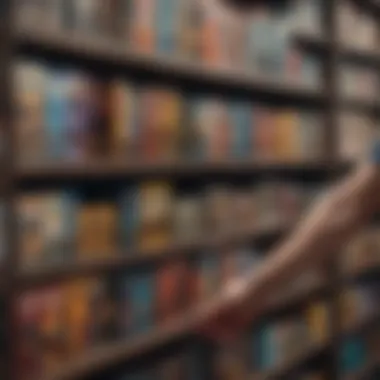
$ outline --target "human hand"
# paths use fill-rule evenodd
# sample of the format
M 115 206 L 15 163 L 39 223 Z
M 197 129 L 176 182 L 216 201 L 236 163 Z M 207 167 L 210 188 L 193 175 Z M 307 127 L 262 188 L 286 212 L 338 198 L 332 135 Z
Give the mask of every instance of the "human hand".
M 247 327 L 251 324 L 255 313 L 252 307 L 252 302 L 247 302 L 249 294 L 247 284 L 245 280 L 238 279 L 230 282 L 224 288 L 221 293 L 212 299 L 200 308 L 197 328 L 197 332 L 203 336 L 217 342 L 233 341 L 241 333 L 245 331 Z

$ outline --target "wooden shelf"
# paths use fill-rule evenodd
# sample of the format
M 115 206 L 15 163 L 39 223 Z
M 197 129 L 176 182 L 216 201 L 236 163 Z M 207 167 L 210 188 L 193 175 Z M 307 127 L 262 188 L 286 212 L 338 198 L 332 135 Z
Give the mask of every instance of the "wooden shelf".
M 165 56 L 153 56 L 132 51 L 127 48 L 125 43 L 119 43 L 105 39 L 84 37 L 67 31 L 59 32 L 42 28 L 20 28 L 13 32 L 17 50 L 19 54 L 30 56 L 41 56 L 47 58 L 80 63 L 85 65 L 90 64 L 92 68 L 101 67 L 103 72 L 107 68 L 113 73 L 131 73 L 136 78 L 143 78 L 163 80 L 167 83 L 178 84 L 195 89 L 199 91 L 206 88 L 210 92 L 223 92 L 229 94 L 254 95 L 264 101 L 292 103 L 316 106 L 323 106 L 327 102 L 325 94 L 320 90 L 298 85 L 274 82 L 269 80 L 264 80 L 248 72 L 244 73 L 241 69 L 210 67 L 196 63 L 189 63 L 182 59 L 169 58 Z
M 362 8 L 366 10 L 371 13 L 374 13 L 378 18 L 380 15 L 380 4 L 379 0 L 350 0 L 357 4 L 358 8 Z
M 340 60 L 371 66 L 377 69 L 380 65 L 380 51 L 349 46 L 338 43 L 337 42 L 336 47 Z M 314 35 L 299 34 L 294 37 L 295 43 L 302 48 L 314 54 L 321 55 L 326 55 L 329 50 L 335 50 L 335 46 L 332 41 L 323 37 Z
M 380 64 L 380 51 L 362 48 L 358 47 L 358 48 L 340 44 L 339 47 L 338 54 L 340 54 L 342 60 L 365 65 L 371 66 L 374 68 L 379 68 Z
M 117 343 L 104 346 L 94 350 L 80 358 L 71 362 L 56 374 L 46 377 L 45 380 L 80 380 L 91 379 L 93 374 L 101 372 L 106 374 L 112 368 L 120 364 L 128 366 L 128 362 L 131 362 L 139 360 L 143 362 L 147 355 L 154 355 L 154 351 L 158 352 L 168 345 L 174 345 L 180 341 L 184 341 L 192 335 L 194 327 L 199 317 L 199 309 L 186 313 L 186 317 L 181 316 L 165 326 L 136 339 L 130 343 Z M 329 346 L 329 342 L 328 344 L 312 347 L 306 351 L 303 356 L 288 362 L 265 375 L 263 379 L 275 378 L 288 373 L 325 353 Z M 289 299 L 288 302 L 300 302 L 301 294 L 293 299 Z M 302 294 L 302 297 L 306 297 L 312 293 L 309 290 L 308 294 Z
M 271 320 L 278 319 L 286 315 L 289 315 L 298 312 L 302 307 L 307 305 L 316 300 L 323 298 L 331 293 L 330 289 L 325 281 L 322 282 L 311 287 L 295 293 L 295 294 L 285 297 L 279 302 L 275 303 L 269 307 L 264 311 L 262 319 L 266 321 Z
M 19 166 L 16 176 L 18 181 L 23 182 L 69 180 L 91 180 L 119 178 L 150 175 L 151 176 L 163 176 L 167 175 L 174 176 L 190 176 L 218 174 L 229 175 L 242 175 L 258 173 L 300 173 L 327 172 L 339 170 L 343 170 L 349 166 L 347 162 L 336 163 L 326 160 L 313 160 L 281 162 L 263 162 L 248 160 L 229 160 L 213 162 L 170 162 L 156 163 L 119 161 L 103 160 L 105 161 L 93 161 L 86 163 L 50 163 Z
M 373 376 L 375 372 L 379 370 L 380 366 L 380 361 L 378 360 L 374 360 L 365 365 L 364 368 L 360 370 L 353 374 L 350 374 L 342 376 L 342 380 L 368 380 L 373 379 Z
M 369 100 L 350 98 L 342 98 L 338 103 L 338 104 L 342 110 L 346 111 L 350 111 L 375 115 L 378 115 L 380 111 L 380 103 L 376 100 Z
M 131 340 L 127 343 L 115 343 L 106 345 L 92 350 L 87 354 L 73 360 L 66 364 L 57 372 L 45 377 L 44 380 L 90 380 L 100 373 L 105 373 L 122 363 L 126 363 L 134 361 L 146 359 L 151 354 L 165 346 L 175 344 L 176 342 L 186 338 L 194 324 L 194 315 L 187 318 L 178 318 L 173 320 L 164 327 L 160 328 L 153 332 Z
M 374 266 L 359 271 L 355 273 L 350 273 L 346 275 L 346 282 L 350 283 L 355 282 L 353 283 L 360 282 L 365 282 L 380 281 L 380 266 Z
M 361 334 L 366 334 L 370 331 L 375 327 L 380 325 L 380 311 L 375 313 L 374 314 L 374 315 L 364 318 L 356 323 L 353 326 L 343 330 L 342 332 L 342 336 L 344 337 L 353 335 L 354 336 L 363 335 Z
M 274 82 L 257 78 L 251 74 L 236 70 L 225 68 L 212 68 L 178 59 L 173 59 L 162 56 L 153 56 L 134 52 L 129 50 L 122 44 L 107 40 L 89 38 L 66 32 L 51 31 L 44 29 L 19 29 L 15 34 L 15 38 L 20 51 L 33 55 L 42 56 L 47 55 L 53 59 L 56 54 L 58 59 L 90 63 L 92 68 L 96 62 L 103 70 L 105 65 L 114 73 L 119 71 L 123 74 L 130 73 L 137 78 L 141 76 L 150 79 L 162 80 L 170 84 L 189 86 L 198 91 L 206 89 L 211 92 L 224 92 L 228 94 L 253 95 L 261 100 L 276 103 L 322 106 L 327 105 L 327 95 L 318 90 L 303 86 Z M 342 48 L 339 53 L 346 59 L 380 65 L 380 54 L 362 51 L 351 48 Z M 326 52 L 330 43 L 318 37 L 301 35 L 295 37 L 295 41 L 302 46 L 313 51 Z M 371 112 L 378 110 L 380 106 L 379 102 L 356 99 L 341 102 L 342 107 L 365 112 Z M 102 171 L 108 170 L 112 173 L 112 168 L 104 166 Z M 93 172 L 92 165 L 88 165 L 87 172 Z M 186 172 L 186 167 L 180 169 Z
M 285 234 L 290 228 L 283 225 L 279 225 L 268 228 L 261 228 L 255 227 L 244 232 L 233 233 L 229 236 L 225 234 L 218 234 L 205 237 L 194 242 L 184 243 L 176 243 L 160 249 L 146 251 L 140 250 L 133 250 L 125 252 L 103 260 L 96 260 L 77 262 L 53 266 L 41 265 L 37 265 L 32 268 L 20 270 L 18 277 L 18 285 L 22 288 L 44 284 L 78 276 L 90 275 L 112 271 L 132 269 L 146 265 L 151 265 L 178 257 L 179 258 L 187 258 L 200 252 L 209 249 L 216 250 L 240 244 L 246 243 L 252 240 L 275 239 Z
M 129 343 L 116 343 L 103 346 L 97 349 L 92 350 L 87 354 L 67 364 L 57 373 L 47 377 L 43 380 L 80 380 L 90 379 L 93 374 L 104 373 L 121 363 L 125 365 L 136 360 L 143 360 L 149 354 L 175 342 L 185 339 L 192 334 L 194 326 L 196 326 L 199 319 L 199 308 L 175 319 L 163 327 L 142 336 Z M 306 350 L 301 356 L 287 362 L 270 371 L 266 372 L 260 379 L 274 379 L 287 376 L 296 370 L 321 357 L 332 347 L 332 342 L 329 341 L 324 344 L 313 346 Z M 380 312 L 374 316 L 366 319 L 356 324 L 342 333 L 342 336 L 362 334 L 371 329 L 380 319 Z
M 332 45 L 329 40 L 320 35 L 300 33 L 296 33 L 293 37 L 293 43 L 297 46 L 313 54 L 320 55 L 325 55 L 328 51 L 328 50 L 332 48 Z
M 257 377 L 252 378 L 252 380 L 272 380 L 286 378 L 290 376 L 296 370 L 305 366 L 309 363 L 314 361 L 326 355 L 330 347 L 330 343 L 326 344 L 313 346 L 308 349 L 300 356 L 283 364 L 272 370 L 266 372 L 262 374 Z

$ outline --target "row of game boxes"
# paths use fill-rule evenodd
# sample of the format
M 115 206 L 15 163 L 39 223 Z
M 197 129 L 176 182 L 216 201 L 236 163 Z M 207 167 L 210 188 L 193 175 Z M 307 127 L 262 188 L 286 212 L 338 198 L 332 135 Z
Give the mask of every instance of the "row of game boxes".
M 41 372 L 48 373 L 57 369 L 70 359 L 100 345 L 127 339 L 131 339 L 165 325 L 181 313 L 214 295 L 226 281 L 240 275 L 244 275 L 258 267 L 260 260 L 258 253 L 249 249 L 243 249 L 219 255 L 208 253 L 196 260 L 186 261 L 174 260 L 155 269 L 140 270 L 132 272 L 111 274 L 100 277 L 84 278 L 25 292 L 19 298 L 16 311 L 16 318 L 19 334 L 18 348 L 20 364 L 20 370 L 25 371 L 20 378 L 30 380 L 38 377 Z M 309 304 L 301 315 L 276 322 L 266 323 L 253 333 L 251 360 L 262 370 L 268 370 L 301 354 L 304 349 L 315 344 L 324 344 L 328 338 L 329 320 L 327 305 L 323 300 Z M 342 311 L 345 318 L 344 325 L 349 327 L 369 316 L 373 311 L 377 303 L 373 295 L 374 288 L 352 288 L 342 300 Z M 351 321 L 346 318 L 346 312 Z
M 342 254 L 341 266 L 343 273 L 359 273 L 371 268 L 379 267 L 380 263 L 380 234 L 379 227 L 375 226 L 366 228 L 351 239 L 344 248 Z
M 236 234 L 254 233 L 255 229 L 278 229 L 294 223 L 319 190 L 313 186 L 306 186 L 284 182 L 264 182 L 252 187 L 234 188 L 223 185 L 211 185 L 193 194 L 183 194 L 168 182 L 150 181 L 137 184 L 125 189 L 117 189 L 103 197 L 83 189 L 54 192 L 28 192 L 21 196 L 18 203 L 18 214 L 20 238 L 21 262 L 27 266 L 42 262 L 56 264 L 67 262 L 74 259 L 93 260 L 109 258 L 123 250 L 128 256 L 128 249 L 140 249 L 148 254 L 169 246 L 174 243 L 191 243 L 210 235 L 225 236 Z
M 186 95 L 177 90 L 163 86 L 137 86 L 120 79 L 103 82 L 85 73 L 77 71 L 52 70 L 35 62 L 20 62 L 15 69 L 16 124 L 18 139 L 18 154 L 23 161 L 28 162 L 48 159 L 64 159 L 73 160 L 97 157 L 141 158 L 147 160 L 200 159 L 209 161 L 225 159 L 293 160 L 320 158 L 323 153 L 323 119 L 317 112 L 270 107 L 250 101 L 203 95 Z
M 144 53 L 168 55 L 182 59 L 199 61 L 215 66 L 246 67 L 257 73 L 298 81 L 300 72 L 312 70 L 318 66 L 318 59 L 305 55 L 303 63 L 301 53 L 291 45 L 291 33 L 298 30 L 315 32 L 319 23 L 319 0 L 298 0 L 293 2 L 294 6 L 275 12 L 269 7 L 262 7 L 249 21 L 243 22 L 231 18 L 217 8 L 207 5 L 213 2 L 190 0 L 122 0 L 105 3 L 99 0 L 56 0 L 42 6 L 39 0 L 21 1 L 23 5 L 18 7 L 19 23 L 23 25 L 35 27 L 41 25 L 41 18 L 45 29 L 51 27 L 56 30 L 70 30 L 92 38 L 113 38 L 129 49 Z
M 298 358 L 306 351 L 317 345 L 326 343 L 329 337 L 329 318 L 327 305 L 322 300 L 309 306 L 303 313 L 272 322 L 266 323 L 258 328 L 254 333 L 252 343 L 255 354 L 253 360 L 256 360 L 256 366 L 260 371 L 265 372 L 281 366 Z
M 261 326 L 255 335 L 256 339 L 253 343 L 256 348 L 256 365 L 263 371 L 267 371 L 302 356 L 302 353 L 309 347 L 325 343 L 329 340 L 330 322 L 329 309 L 326 303 L 322 302 L 317 302 L 306 308 L 306 314 L 287 318 Z M 342 293 L 340 306 L 341 324 L 343 331 L 352 328 L 359 323 L 365 321 L 369 321 L 372 316 L 376 315 L 379 298 L 378 293 L 378 287 L 373 285 L 361 286 L 357 286 L 347 289 Z
M 179 308 L 179 282 L 183 283 L 183 276 L 174 284 L 171 279 L 161 277 L 161 283 L 156 283 L 154 276 L 138 273 L 122 279 L 122 290 L 118 289 L 114 279 L 108 279 L 108 284 L 91 284 L 89 280 L 81 280 L 59 288 L 38 291 L 21 296 L 18 316 L 20 336 L 19 348 L 20 360 L 20 370 L 27 371 L 27 375 L 21 375 L 21 379 L 37 379 L 40 373 L 48 373 L 58 369 L 72 358 L 100 345 L 135 337 L 160 327 L 160 322 L 167 323 Z M 293 350 L 292 355 L 301 354 L 301 344 L 303 349 L 324 338 L 326 331 L 321 331 L 322 326 L 318 325 L 318 332 L 313 323 L 326 323 L 311 319 L 316 312 L 314 304 L 307 311 L 310 320 L 297 318 L 279 323 L 271 327 L 270 339 L 276 338 L 276 360 L 270 363 L 270 368 L 291 358 L 287 342 L 301 339 L 300 334 L 302 329 L 305 338 L 298 347 L 299 351 Z M 269 341 L 265 341 L 259 346 L 261 356 L 275 355 L 272 350 L 267 354 L 264 347 L 268 347 Z M 252 339 L 255 352 L 250 355 L 254 358 L 257 352 L 257 338 L 266 333 L 264 328 Z M 172 298 L 175 291 L 178 299 Z M 263 370 L 267 368 L 263 363 Z M 266 364 L 266 359 L 262 359 Z
M 174 260 L 156 269 L 137 270 L 127 273 L 116 273 L 94 278 L 84 278 L 26 292 L 21 295 L 18 301 L 16 320 L 18 324 L 19 338 L 20 370 L 26 371 L 19 378 L 31 380 L 38 377 L 42 372 L 47 373 L 58 368 L 71 358 L 95 347 L 105 343 L 131 339 L 169 322 L 174 317 L 187 309 L 197 305 L 217 292 L 222 283 L 233 276 L 244 273 L 257 262 L 257 255 L 248 249 L 223 255 L 205 254 L 200 259 L 188 261 Z

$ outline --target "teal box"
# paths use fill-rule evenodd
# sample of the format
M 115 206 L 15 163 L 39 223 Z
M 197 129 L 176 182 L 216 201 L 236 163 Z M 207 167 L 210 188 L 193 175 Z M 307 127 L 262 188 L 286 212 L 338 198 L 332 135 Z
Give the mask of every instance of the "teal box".
M 143 334 L 147 332 L 154 327 L 155 317 L 155 287 L 156 283 L 154 273 L 149 272 L 147 273 L 131 273 L 125 280 L 125 295 L 127 299 L 128 308 L 127 323 L 126 328 L 127 335 L 133 336 Z
M 340 367 L 342 372 L 345 373 L 355 372 L 361 369 L 365 365 L 366 361 L 366 351 L 364 343 L 360 339 L 354 338 L 345 340 L 341 349 L 340 362 Z
M 175 53 L 178 48 L 177 44 L 179 32 L 178 24 L 180 19 L 180 9 L 181 1 L 177 0 L 157 0 L 156 13 L 156 30 L 157 46 L 159 53 L 170 54 Z
M 232 132 L 232 156 L 236 158 L 245 158 L 249 157 L 252 150 L 251 144 L 253 131 L 253 118 L 252 107 L 249 103 L 245 102 L 232 102 L 230 105 L 230 112 Z
M 132 186 L 126 190 L 125 190 L 121 197 L 121 226 L 120 230 L 121 232 L 120 241 L 123 248 L 127 253 L 129 248 L 133 248 L 135 245 L 137 237 L 139 224 L 139 188 L 136 186 Z
M 67 73 L 56 71 L 51 71 L 49 75 L 46 98 L 45 109 L 46 146 L 48 147 L 48 157 L 55 159 L 60 159 L 64 157 L 67 147 L 67 133 L 70 104 L 69 87 L 69 77 Z

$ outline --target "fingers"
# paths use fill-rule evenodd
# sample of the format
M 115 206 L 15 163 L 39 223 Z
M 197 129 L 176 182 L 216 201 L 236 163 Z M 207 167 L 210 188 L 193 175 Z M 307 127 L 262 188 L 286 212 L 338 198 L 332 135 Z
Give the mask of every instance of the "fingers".
M 220 295 L 202 305 L 198 310 L 199 322 L 196 333 L 201 334 L 202 336 L 217 342 L 225 342 L 234 339 L 242 329 L 242 325 L 243 319 L 241 318 L 243 313 L 240 312 L 237 301 L 240 298 L 236 297 L 239 293 L 235 291 L 237 287 L 230 287 L 228 292 L 224 292 Z

